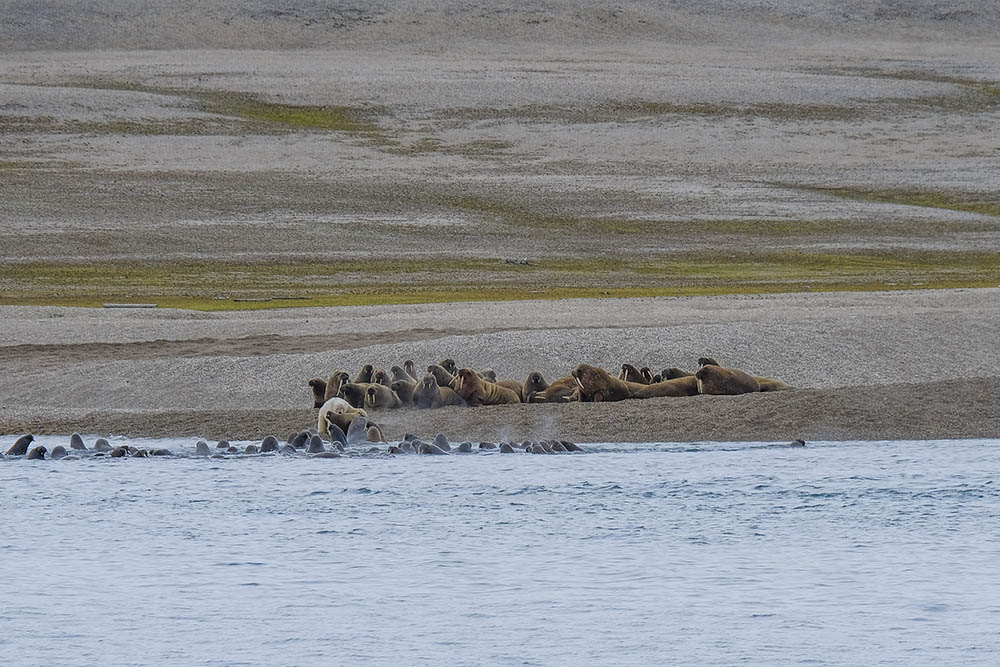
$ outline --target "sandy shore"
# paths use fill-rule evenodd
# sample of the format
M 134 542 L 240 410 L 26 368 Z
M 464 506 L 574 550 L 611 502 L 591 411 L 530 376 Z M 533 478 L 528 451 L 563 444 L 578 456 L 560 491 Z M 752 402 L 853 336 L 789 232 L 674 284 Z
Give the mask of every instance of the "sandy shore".
M 0 368 L 5 379 L 0 397 L 0 432 L 124 434 L 130 436 L 188 435 L 215 438 L 258 438 L 315 425 L 307 380 L 341 367 L 353 371 L 368 361 L 382 368 L 412 358 L 420 366 L 449 356 L 474 367 L 496 369 L 502 377 L 522 379 L 534 369 L 554 379 L 581 361 L 615 368 L 624 361 L 655 367 L 692 366 L 699 355 L 709 354 L 732 365 L 784 380 L 802 389 L 785 393 L 552 406 L 530 405 L 469 409 L 383 411 L 374 415 L 390 437 L 442 431 L 454 438 L 485 440 L 561 437 L 582 441 L 658 441 L 995 437 L 1000 435 L 1000 377 L 995 370 L 997 331 L 1000 326 L 1000 289 L 627 300 L 573 300 L 557 302 L 485 303 L 280 310 L 250 313 L 14 307 L 0 308 Z

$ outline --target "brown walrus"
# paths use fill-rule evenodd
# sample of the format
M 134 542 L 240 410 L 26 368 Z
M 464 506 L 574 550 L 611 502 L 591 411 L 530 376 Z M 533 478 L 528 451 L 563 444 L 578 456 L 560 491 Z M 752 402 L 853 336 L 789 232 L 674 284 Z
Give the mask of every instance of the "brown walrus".
M 366 388 L 364 407 L 371 409 L 392 409 L 401 407 L 402 402 L 392 389 L 384 385 L 376 383 L 372 383 Z
M 412 399 L 414 406 L 420 409 L 429 409 L 447 406 L 463 406 L 467 404 L 451 387 L 443 387 L 439 385 L 433 374 L 427 373 L 414 389 Z
M 628 382 L 632 382 L 640 384 L 649 384 L 649 378 L 645 377 L 642 372 L 631 364 L 623 363 L 621 369 L 618 379 Z
M 701 366 L 708 365 L 721 366 L 721 364 L 713 358 L 709 357 L 700 357 L 698 360 L 698 365 Z
M 717 365 L 707 364 L 700 367 L 696 374 L 699 392 L 703 394 L 724 395 L 732 395 L 756 392 L 760 391 L 760 384 L 754 377 L 738 369 L 725 368 Z
M 391 383 L 390 387 L 396 394 L 404 405 L 412 404 L 413 393 L 418 383 L 403 379 L 399 379 Z
M 327 385 L 326 381 L 320 378 L 312 378 L 308 383 L 311 388 L 314 401 L 314 408 L 321 408 L 325 400 L 325 394 Z
M 361 369 L 353 381 L 355 384 L 371 383 L 374 372 L 374 367 L 370 364 L 365 364 Z
M 693 377 L 695 373 L 676 367 L 670 367 L 661 371 L 660 375 L 662 380 L 674 379 L 684 377 Z
M 614 377 L 602 368 L 585 364 L 579 364 L 571 373 L 578 386 L 581 399 L 587 401 L 621 401 L 631 397 L 632 392 L 647 385 L 636 383 L 630 383 Z
M 341 394 L 346 401 L 353 407 L 360 408 L 364 407 L 365 396 L 370 383 L 356 383 L 351 382 L 345 383 L 341 386 Z
M 349 373 L 342 371 L 334 371 L 329 377 L 326 382 L 326 389 L 324 395 L 325 400 L 335 397 L 341 396 L 342 385 L 350 381 Z
M 454 374 L 449 372 L 445 368 L 438 364 L 432 364 L 427 367 L 427 372 L 432 374 L 435 378 L 438 385 L 445 387 L 455 388 L 458 383 Z
M 657 382 L 646 385 L 639 389 L 633 391 L 630 397 L 640 399 L 658 397 L 670 397 L 693 396 L 699 394 L 698 383 L 696 376 L 691 376 Z
M 501 381 L 495 381 L 494 384 L 507 388 L 514 392 L 518 397 L 520 402 L 524 402 L 524 388 L 521 382 L 513 380 L 503 380 Z M 485 381 L 492 381 L 487 378 L 480 377 Z
M 391 385 L 391 379 L 389 373 L 384 370 L 380 369 L 375 371 L 372 378 L 372 383 L 387 386 Z
M 416 369 L 415 364 L 412 360 L 406 360 L 403 365 L 404 371 L 409 375 L 411 380 L 415 382 L 419 381 Z
M 438 365 L 439 365 L 451 374 L 456 376 L 458 368 L 454 359 L 448 358 L 440 361 Z
M 400 381 L 406 381 L 415 383 L 416 379 L 412 377 L 399 365 L 394 365 L 390 368 L 391 382 L 389 383 Z
M 471 406 L 476 406 L 521 403 L 520 399 L 516 392 L 506 387 L 484 380 L 473 370 L 469 368 L 463 368 L 458 370 L 457 381 L 457 393 Z
M 529 373 L 523 385 L 524 396 L 526 397 L 536 393 L 544 391 L 549 385 L 538 371 Z
M 527 402 L 532 403 L 556 403 L 580 401 L 581 400 L 579 387 L 574 377 L 568 376 L 556 380 L 546 386 L 543 390 L 529 393 L 526 394 Z
M 759 383 L 761 392 L 767 392 L 791 390 L 795 388 L 775 379 L 759 376 L 753 376 Z

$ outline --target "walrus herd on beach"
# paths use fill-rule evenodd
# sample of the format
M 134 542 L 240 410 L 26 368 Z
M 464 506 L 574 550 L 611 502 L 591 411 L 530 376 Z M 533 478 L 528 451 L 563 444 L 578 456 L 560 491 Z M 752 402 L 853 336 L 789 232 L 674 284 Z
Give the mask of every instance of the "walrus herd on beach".
M 538 372 L 531 372 L 523 382 L 515 380 L 498 380 L 494 369 L 479 371 L 469 368 L 458 368 L 455 361 L 450 358 L 428 366 L 425 374 L 418 381 L 414 361 L 407 360 L 402 366 L 392 366 L 389 371 L 379 370 L 366 363 L 353 379 L 346 371 L 336 370 L 327 379 L 313 378 L 308 383 L 312 391 L 314 407 L 321 409 L 318 427 L 321 432 L 325 429 L 324 421 L 332 420 L 343 428 L 344 420 L 366 414 L 366 410 L 389 409 L 402 407 L 435 408 L 446 406 L 478 406 L 520 403 L 553 403 L 614 401 L 660 397 L 677 397 L 704 394 L 729 395 L 793 389 L 789 385 L 774 379 L 751 375 L 739 369 L 726 368 L 710 357 L 701 357 L 697 372 L 672 367 L 655 374 L 647 367 L 639 368 L 625 362 L 617 378 L 601 367 L 581 363 L 567 375 L 550 383 Z

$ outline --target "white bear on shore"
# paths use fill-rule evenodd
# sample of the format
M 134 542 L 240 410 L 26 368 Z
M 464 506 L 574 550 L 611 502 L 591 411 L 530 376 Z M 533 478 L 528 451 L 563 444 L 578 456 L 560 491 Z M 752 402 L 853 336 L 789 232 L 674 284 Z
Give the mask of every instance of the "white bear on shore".
M 332 397 L 323 404 L 319 411 L 317 425 L 317 433 L 322 437 L 330 438 L 326 416 L 329 413 L 336 414 L 352 414 L 367 417 L 366 410 L 355 408 L 349 404 L 346 400 L 338 397 Z

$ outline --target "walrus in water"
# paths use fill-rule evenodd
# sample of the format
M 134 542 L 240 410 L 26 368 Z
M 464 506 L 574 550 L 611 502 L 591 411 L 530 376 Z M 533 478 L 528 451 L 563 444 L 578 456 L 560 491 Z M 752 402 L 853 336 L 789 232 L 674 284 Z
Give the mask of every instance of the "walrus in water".
M 506 387 L 483 380 L 473 369 L 463 368 L 458 371 L 457 382 L 457 393 L 471 406 L 477 406 L 522 403 L 516 392 Z
M 445 386 L 440 386 L 434 375 L 428 373 L 415 388 L 412 395 L 412 401 L 414 406 L 420 409 L 433 409 L 445 406 L 463 406 L 467 404 L 452 388 Z
M 27 454 L 26 460 L 44 460 L 47 452 L 47 448 L 43 446 L 39 445 L 32 448 Z
M 18 438 L 7 451 L 5 455 L 12 456 L 19 456 L 24 455 L 27 453 L 29 445 L 33 442 L 34 438 L 33 434 L 25 434 Z
M 397 380 L 391 383 L 390 388 L 397 395 L 404 406 L 412 405 L 413 393 L 418 383 L 407 380 Z
M 64 458 L 68 456 L 68 452 L 65 447 L 61 445 L 57 445 L 52 451 L 49 457 L 54 460 L 58 460 Z
M 756 392 L 760 391 L 760 384 L 754 377 L 738 369 L 725 368 L 714 364 L 705 364 L 697 371 L 696 376 L 699 393 L 717 395 L 733 395 Z
M 394 409 L 402 406 L 402 402 L 395 392 L 389 387 L 378 383 L 373 383 L 368 386 L 365 396 L 365 407 L 368 409 Z
M 81 436 L 78 432 L 74 432 L 70 438 L 70 448 L 74 450 L 88 450 Z
M 570 373 L 577 383 L 581 399 L 594 402 L 605 401 L 620 401 L 630 398 L 634 390 L 640 389 L 646 385 L 635 383 L 629 383 L 612 376 L 604 369 L 586 364 L 580 364 Z
M 361 369 L 353 381 L 356 384 L 364 384 L 371 383 L 374 372 L 374 367 L 370 364 L 365 364 Z
M 527 402 L 532 403 L 559 403 L 580 401 L 581 399 L 579 387 L 574 377 L 567 376 L 554 381 L 542 390 L 526 394 Z
M 631 398 L 641 399 L 657 397 L 670 397 L 693 396 L 699 394 L 698 381 L 696 377 L 692 376 L 662 381 L 645 385 L 641 388 L 632 391 Z

